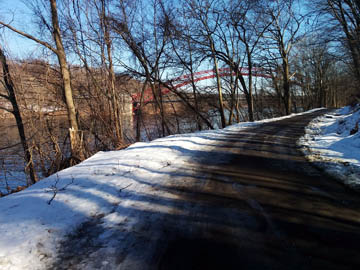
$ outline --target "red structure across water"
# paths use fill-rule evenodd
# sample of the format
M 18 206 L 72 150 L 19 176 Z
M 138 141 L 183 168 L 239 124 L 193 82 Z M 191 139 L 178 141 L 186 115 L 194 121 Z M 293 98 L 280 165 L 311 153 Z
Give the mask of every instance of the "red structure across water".
M 193 83 L 191 82 L 196 82 L 214 78 L 216 77 L 215 73 L 213 69 L 209 70 L 206 70 L 193 73 L 194 80 L 191 80 L 191 74 L 182 75 L 169 81 L 167 84 L 170 85 L 169 87 L 163 86 L 161 90 L 162 95 L 167 95 L 171 90 L 169 89 L 177 89 L 184 86 Z M 153 101 L 154 99 L 153 93 L 151 87 L 149 87 L 144 91 L 143 98 L 143 105 Z M 257 77 L 270 78 L 272 77 L 268 74 L 263 73 L 263 70 L 258 68 L 253 68 L 251 74 L 252 76 Z M 236 76 L 236 72 L 232 72 L 230 68 L 221 68 L 219 72 L 220 77 Z M 132 95 L 133 104 L 134 104 L 133 108 L 134 112 L 140 105 L 141 93 L 137 93 Z M 242 68 L 239 73 L 244 76 L 249 76 L 249 68 Z

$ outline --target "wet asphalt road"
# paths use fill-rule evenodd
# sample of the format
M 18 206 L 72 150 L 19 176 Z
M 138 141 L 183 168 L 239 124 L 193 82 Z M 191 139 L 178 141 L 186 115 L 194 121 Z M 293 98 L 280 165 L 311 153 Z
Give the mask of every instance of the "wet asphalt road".
M 360 196 L 322 173 L 308 164 L 296 147 L 296 141 L 304 132 L 304 127 L 321 112 L 314 113 L 265 124 L 239 132 L 228 132 L 220 139 L 214 140 L 214 144 L 204 157 L 188 163 L 186 167 L 178 168 L 184 172 L 191 170 L 191 174 L 185 174 L 172 185 L 158 186 L 172 198 L 165 202 L 170 206 L 170 211 L 151 218 L 139 221 L 138 230 L 123 235 L 118 247 L 100 250 L 106 243 L 97 237 L 105 231 L 101 226 L 101 215 L 80 228 L 78 234 L 71 237 L 64 244 L 57 263 L 50 269 L 236 269 L 360 269 Z M 113 233 L 112 238 L 120 237 L 120 227 L 118 233 Z M 164 203 L 163 199 L 158 201 L 154 198 L 155 203 Z M 108 255 L 107 264 L 101 263 Z

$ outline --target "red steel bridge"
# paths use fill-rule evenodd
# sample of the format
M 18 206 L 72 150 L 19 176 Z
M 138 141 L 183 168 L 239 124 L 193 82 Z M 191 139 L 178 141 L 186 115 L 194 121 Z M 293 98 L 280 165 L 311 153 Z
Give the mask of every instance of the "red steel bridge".
M 194 79 L 192 81 L 190 74 L 183 75 L 170 80 L 162 86 L 161 90 L 161 94 L 165 95 L 172 91 L 169 89 L 177 89 L 184 86 L 193 83 L 191 82 L 196 82 L 214 78 L 216 77 L 215 71 L 212 68 L 211 70 L 207 70 L 196 72 L 193 75 Z M 154 100 L 153 92 L 151 87 L 148 87 L 143 94 L 143 103 L 144 105 Z M 269 74 L 264 73 L 263 69 L 257 68 L 251 68 L 251 75 L 255 77 L 272 78 Z M 219 71 L 219 76 L 222 77 L 234 76 L 237 74 L 229 68 L 220 68 Z M 140 105 L 141 93 L 136 93 L 132 95 L 133 108 L 134 112 Z M 248 68 L 240 68 L 240 74 L 247 77 L 250 73 Z M 165 85 L 169 85 L 168 87 Z

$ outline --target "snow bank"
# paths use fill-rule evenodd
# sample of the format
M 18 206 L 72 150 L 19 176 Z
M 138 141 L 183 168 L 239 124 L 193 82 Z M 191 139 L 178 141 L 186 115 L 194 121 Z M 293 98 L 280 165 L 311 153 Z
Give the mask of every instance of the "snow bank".
M 355 189 L 360 190 L 360 131 L 358 131 L 360 123 L 360 105 L 353 107 L 348 106 L 330 113 L 326 114 L 315 119 L 307 126 L 305 136 L 301 138 L 298 142 L 307 158 L 310 161 L 322 169 L 328 174 L 341 181 L 346 185 Z

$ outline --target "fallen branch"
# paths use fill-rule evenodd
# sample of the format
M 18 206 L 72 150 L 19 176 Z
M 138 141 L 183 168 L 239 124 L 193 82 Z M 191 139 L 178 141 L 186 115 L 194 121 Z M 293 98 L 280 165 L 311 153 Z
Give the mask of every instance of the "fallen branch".
M 51 203 L 55 198 L 58 192 L 63 191 L 65 191 L 67 187 L 73 184 L 74 182 L 74 177 L 72 176 L 70 177 L 72 178 L 71 182 L 64 186 L 65 187 L 59 188 L 57 187 L 57 183 L 58 185 L 60 179 L 59 178 L 58 174 L 56 174 L 56 178 L 55 183 L 51 186 L 49 191 L 52 191 L 53 193 L 53 194 L 52 198 L 47 202 L 49 206 Z
M 131 182 L 130 184 L 124 187 L 119 189 L 119 193 L 120 192 L 125 189 L 131 186 L 132 184 Z

